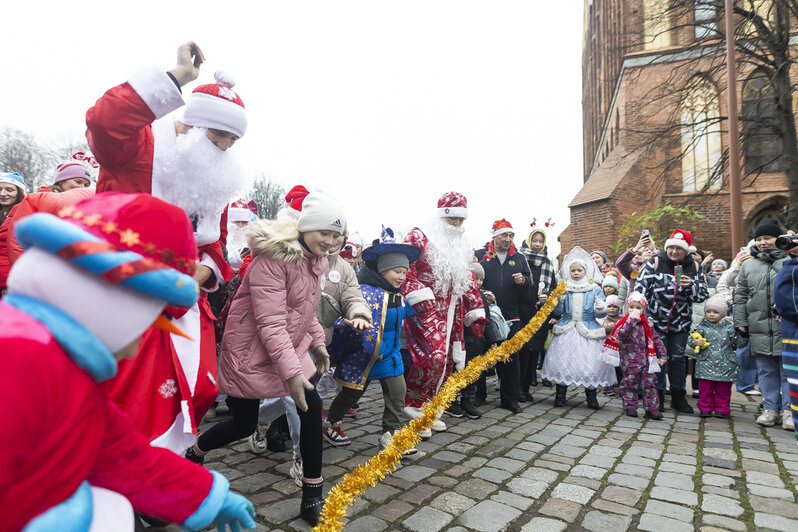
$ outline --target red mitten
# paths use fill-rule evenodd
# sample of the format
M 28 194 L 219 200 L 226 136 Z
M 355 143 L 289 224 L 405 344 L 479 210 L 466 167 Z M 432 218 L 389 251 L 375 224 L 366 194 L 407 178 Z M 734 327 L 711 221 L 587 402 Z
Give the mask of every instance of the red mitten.
M 485 328 L 489 322 L 486 318 L 482 317 L 476 320 L 471 326 L 473 335 L 477 338 L 481 338 L 484 334 Z

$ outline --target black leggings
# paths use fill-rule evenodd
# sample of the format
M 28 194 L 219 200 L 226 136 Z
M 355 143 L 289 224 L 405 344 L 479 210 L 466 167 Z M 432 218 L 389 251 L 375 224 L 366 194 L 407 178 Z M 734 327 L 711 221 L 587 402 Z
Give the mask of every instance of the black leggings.
M 254 433 L 257 427 L 260 400 L 228 397 L 228 402 L 232 411 L 232 418 L 218 423 L 200 435 L 197 446 L 204 452 L 219 448 L 249 436 Z M 303 461 L 304 477 L 312 479 L 321 477 L 322 461 L 322 424 L 321 415 L 322 401 L 316 390 L 305 390 L 305 397 L 308 407 L 307 413 L 297 408 L 300 421 L 300 451 Z

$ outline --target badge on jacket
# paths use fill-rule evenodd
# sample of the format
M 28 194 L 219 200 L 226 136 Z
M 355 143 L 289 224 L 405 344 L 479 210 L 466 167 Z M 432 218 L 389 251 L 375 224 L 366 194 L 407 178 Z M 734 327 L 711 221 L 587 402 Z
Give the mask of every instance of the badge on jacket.
M 510 266 L 515 266 L 515 262 L 514 260 L 510 260 L 509 263 Z
M 339 271 L 335 270 L 331 270 L 328 274 L 328 278 L 332 283 L 336 283 L 340 282 L 341 278 L 341 274 Z

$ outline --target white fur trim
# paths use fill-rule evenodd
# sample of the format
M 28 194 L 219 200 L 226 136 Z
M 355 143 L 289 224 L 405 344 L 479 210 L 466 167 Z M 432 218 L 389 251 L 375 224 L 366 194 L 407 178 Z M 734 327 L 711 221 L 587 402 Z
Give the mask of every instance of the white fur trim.
M 220 130 L 232 133 L 239 137 L 243 137 L 247 128 L 247 119 L 244 107 L 234 102 L 221 97 L 195 91 L 190 97 L 181 121 L 186 125 Z
M 252 217 L 252 212 L 248 209 L 236 207 L 232 207 L 228 209 L 228 221 L 233 222 L 249 222 Z
M 184 105 L 184 101 L 177 87 L 170 77 L 163 71 L 154 66 L 150 66 L 131 77 L 128 82 L 134 90 L 158 119 Z
M 682 239 L 669 239 L 665 241 L 664 248 L 665 249 L 670 246 L 676 246 L 689 251 L 689 247 L 686 241 Z
M 464 322 L 463 322 L 465 326 L 469 326 L 480 318 L 484 318 L 486 317 L 484 309 L 474 309 L 465 314 L 464 318 Z
M 415 305 L 421 302 L 435 299 L 433 292 L 430 287 L 425 287 L 425 288 L 411 292 L 405 296 L 406 301 L 411 305 Z
M 186 450 L 196 443 L 197 438 L 192 431 L 188 410 L 187 401 L 183 400 L 181 403 L 181 411 L 176 417 L 172 425 L 162 434 L 151 441 L 150 445 L 154 447 L 166 448 L 181 456 L 185 454 Z
M 511 227 L 504 227 L 492 232 L 492 237 L 494 238 L 502 234 L 510 232 L 510 233 L 514 233 L 514 229 Z
M 466 219 L 467 217 L 467 208 L 463 207 L 442 207 L 437 209 L 438 216 L 442 218 L 445 217 L 454 217 Z
M 203 290 L 210 292 L 214 292 L 219 288 L 220 279 L 222 279 L 222 275 L 219 267 L 208 254 L 203 254 L 198 264 L 204 265 L 210 268 L 214 274 L 216 281 L 213 287 L 209 289 L 201 288 Z
M 129 500 L 119 493 L 108 489 L 95 486 L 91 486 L 92 504 L 92 519 L 88 532 L 95 532 L 113 530 L 120 532 L 134 532 L 135 526 L 135 520 L 133 508 Z

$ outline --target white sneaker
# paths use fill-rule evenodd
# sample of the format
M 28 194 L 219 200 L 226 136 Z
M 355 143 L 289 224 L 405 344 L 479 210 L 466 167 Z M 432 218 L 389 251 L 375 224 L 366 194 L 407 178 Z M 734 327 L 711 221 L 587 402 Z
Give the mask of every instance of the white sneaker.
M 789 409 L 782 412 L 782 427 L 784 430 L 793 431 L 795 430 L 794 423 L 792 413 Z
M 432 430 L 428 428 L 423 430 L 418 433 L 421 438 L 423 439 L 427 439 L 431 438 L 432 434 Z
M 437 432 L 442 432 L 447 430 L 447 426 L 446 425 L 442 420 L 438 419 L 436 419 L 436 421 L 432 424 L 431 429 L 432 431 Z
M 761 392 L 755 389 L 751 389 L 744 392 L 745 395 L 756 396 L 761 396 Z
M 411 419 L 415 419 L 421 417 L 422 413 L 422 409 L 421 408 L 407 406 L 403 408 L 404 415 Z
M 774 426 L 777 422 L 781 422 L 781 418 L 777 412 L 770 410 L 764 410 L 762 414 L 758 417 L 756 421 L 758 425 L 769 427 Z
M 302 487 L 303 469 L 303 465 L 302 460 L 300 456 L 294 456 L 292 465 L 289 471 L 290 476 L 294 479 L 295 486 Z
M 269 425 L 270 424 L 258 424 L 255 432 L 248 439 L 249 446 L 252 452 L 256 454 L 263 454 L 267 449 L 267 442 L 266 435 Z
M 381 449 L 384 449 L 390 445 L 392 441 L 392 434 L 389 432 L 385 432 L 379 439 L 379 444 Z M 409 456 L 414 455 L 418 453 L 417 449 L 412 448 L 403 452 L 403 456 Z

